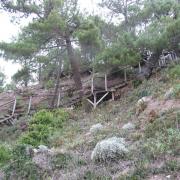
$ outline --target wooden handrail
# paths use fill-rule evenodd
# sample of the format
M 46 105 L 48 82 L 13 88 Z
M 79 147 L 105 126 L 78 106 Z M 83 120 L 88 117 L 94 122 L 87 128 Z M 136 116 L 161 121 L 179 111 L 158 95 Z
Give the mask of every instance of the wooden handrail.
M 5 106 L 10 104 L 14 102 L 14 100 L 12 100 L 4 104 L 0 105 L 0 107 L 5 107 Z
M 4 119 L 0 120 L 0 123 L 2 123 L 12 118 L 12 116 L 8 117 Z

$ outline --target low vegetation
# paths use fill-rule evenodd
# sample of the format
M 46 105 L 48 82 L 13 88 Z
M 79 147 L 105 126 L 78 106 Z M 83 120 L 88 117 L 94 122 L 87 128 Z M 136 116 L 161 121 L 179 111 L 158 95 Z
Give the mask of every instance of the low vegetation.
M 170 101 L 179 101 L 178 91 L 179 81 L 177 77 L 172 80 L 168 77 L 171 72 L 172 68 L 166 72 L 167 78 L 165 82 L 163 80 L 165 71 L 158 74 L 158 78 L 153 76 L 149 81 L 144 81 L 138 87 L 127 92 L 122 96 L 120 101 L 103 104 L 98 108 L 87 115 L 81 108 L 74 109 L 72 113 L 62 109 L 52 111 L 42 110 L 38 112 L 27 121 L 26 128 L 17 131 L 22 120 L 13 127 L 9 127 L 6 133 L 10 133 L 10 136 L 1 136 L 0 157 L 0 166 L 7 179 L 46 179 L 52 177 L 59 177 L 62 179 L 90 179 L 94 180 L 99 179 L 111 179 L 115 178 L 124 180 L 125 179 L 147 179 L 155 176 L 164 178 L 168 175 L 176 179 L 179 177 L 180 163 L 179 165 L 180 148 L 179 144 L 180 138 L 179 128 L 180 122 L 180 113 L 179 108 L 171 108 L 159 113 L 150 123 L 147 116 L 144 111 L 137 117 L 135 114 L 135 105 L 140 98 L 144 96 L 151 96 L 157 101 L 162 101 L 163 96 L 170 87 L 174 87 L 174 95 Z M 105 139 L 115 137 L 126 138 L 128 152 L 125 157 L 107 162 L 95 162 L 91 160 L 91 155 L 97 143 Z M 46 145 L 49 149 L 56 153 L 50 159 L 50 170 L 39 168 L 33 160 L 33 155 L 27 153 L 27 147 L 36 148 L 40 145 Z M 103 128 L 95 133 L 90 133 L 91 126 L 100 122 Z M 134 128 L 128 130 L 121 128 L 129 122 L 134 123 Z M 15 138 L 11 133 L 11 128 L 14 128 Z M 157 81 L 162 84 L 159 88 Z M 12 136 L 13 141 L 9 141 Z
M 0 42 L 0 56 L 6 60 L 18 63 L 22 67 L 12 77 L 10 84 L 5 85 L 5 75 L 0 67 L 0 92 L 6 91 L 3 98 L 7 100 L 8 93 L 22 95 L 24 99 L 17 98 L 17 105 L 19 109 L 15 108 L 15 114 L 22 115 L 17 121 L 13 121 L 13 126 L 1 125 L 0 130 L 0 179 L 16 180 L 44 180 L 48 179 L 97 180 L 109 180 L 113 179 L 128 180 L 155 179 L 180 179 L 180 166 L 179 162 L 180 156 L 180 65 L 179 53 L 180 43 L 180 5 L 179 0 L 137 0 L 98 0 L 98 12 L 90 13 L 81 10 L 79 6 L 79 0 L 43 0 L 39 1 L 31 0 L 0 1 L 0 10 L 12 17 L 12 21 L 19 22 L 25 17 L 27 21 L 16 36 L 7 42 Z M 86 109 L 89 113 L 85 112 L 82 106 L 76 104 L 72 109 L 40 110 L 36 109 L 46 109 L 50 105 L 52 109 L 58 106 L 70 106 L 69 104 L 85 99 L 92 92 L 90 86 L 93 81 L 93 88 L 105 89 L 115 89 L 114 86 L 119 85 L 127 86 L 118 90 L 116 95 L 121 99 L 114 101 L 108 101 L 98 105 L 98 109 L 88 108 L 89 103 Z M 34 115 L 24 116 L 19 112 L 31 104 L 29 108 Z M 38 84 L 35 89 L 27 87 L 35 82 Z M 3 113 L 2 122 L 9 121 L 4 117 L 8 115 Z M 91 74 L 95 78 L 91 82 Z M 83 101 L 84 106 L 89 102 Z M 110 93 L 103 100 L 110 97 Z M 25 103 L 26 96 L 29 102 Z M 98 130 L 92 131 L 95 126 Z M 53 97 L 51 103 L 49 97 Z
M 19 142 L 22 144 L 26 144 L 31 145 L 36 147 L 39 145 L 44 144 L 42 145 L 47 145 L 50 143 L 49 138 L 51 136 L 58 130 L 59 131 L 62 127 L 63 129 L 63 123 L 68 120 L 69 117 L 68 113 L 63 110 L 60 109 L 53 112 L 43 110 L 36 113 L 30 121 L 28 127 L 28 132 L 25 132 L 23 136 L 19 139 Z

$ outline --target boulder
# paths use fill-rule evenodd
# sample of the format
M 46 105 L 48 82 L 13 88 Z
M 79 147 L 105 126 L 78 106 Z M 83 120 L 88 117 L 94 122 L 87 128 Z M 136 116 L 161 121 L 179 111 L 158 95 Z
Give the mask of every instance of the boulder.
M 111 137 L 113 138 L 106 139 L 99 142 L 98 142 L 93 151 L 91 155 L 91 160 L 93 160 L 95 162 L 103 162 L 112 161 L 119 158 L 123 158 L 128 151 L 128 149 L 126 147 L 126 143 L 124 139 L 125 138 Z
M 122 128 L 122 129 L 127 130 L 131 130 L 135 129 L 135 125 L 131 123 L 129 123 L 125 124 Z
M 145 110 L 148 104 L 152 98 L 152 97 L 147 96 L 145 97 L 144 97 L 138 100 L 138 101 L 136 105 L 136 115 L 138 115 Z
M 103 125 L 100 123 L 93 125 L 90 129 L 90 133 L 93 134 L 95 134 L 99 132 L 103 129 Z

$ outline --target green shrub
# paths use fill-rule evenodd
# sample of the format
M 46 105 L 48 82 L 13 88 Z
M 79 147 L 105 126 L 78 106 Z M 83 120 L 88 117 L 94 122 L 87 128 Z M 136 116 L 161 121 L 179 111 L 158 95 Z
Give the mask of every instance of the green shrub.
M 49 138 L 58 128 L 62 128 L 63 127 L 63 123 L 67 120 L 69 116 L 67 112 L 61 109 L 60 109 L 53 112 L 42 110 L 35 114 L 29 124 L 29 127 L 28 132 L 23 135 L 19 140 L 20 143 L 23 144 L 29 144 L 36 147 L 37 146 L 41 144 L 48 145 L 49 143 Z
M 156 133 L 154 137 L 146 139 L 146 143 L 145 141 L 143 147 L 143 151 L 147 156 L 147 157 L 151 159 L 151 158 L 155 159 L 161 156 L 161 155 L 170 154 L 175 155 L 179 155 L 180 149 L 179 143 L 180 141 L 180 132 L 176 129 L 167 129 L 166 132 L 162 133 L 163 132 Z
M 134 88 L 136 88 L 143 83 L 142 82 L 141 80 L 136 80 L 138 79 L 132 81 L 132 83 Z
M 173 96 L 178 99 L 179 97 L 180 99 L 180 84 L 178 84 L 174 86 Z
M 160 133 L 160 132 L 165 133 L 166 133 L 167 129 L 175 129 L 177 128 L 177 124 L 180 124 L 180 114 L 178 112 L 174 112 L 174 113 L 170 111 L 168 112 L 167 112 L 161 117 L 156 119 L 153 123 L 149 124 L 146 126 L 144 136 L 145 134 L 145 138 L 150 138 L 155 136 L 157 132 Z
M 171 78 L 179 78 L 180 76 L 180 65 L 179 64 L 169 69 L 168 73 Z
M 41 177 L 40 173 L 37 167 L 32 161 L 29 155 L 27 155 L 26 150 L 26 145 L 18 145 L 20 144 L 16 145 L 15 146 L 12 151 L 11 163 L 8 164 L 8 166 L 4 167 L 4 171 L 6 176 L 6 179 L 12 179 L 12 178 L 16 180 L 21 179 L 33 180 L 40 179 Z M 12 176 L 13 173 L 13 178 Z
M 110 177 L 97 175 L 95 172 L 88 170 L 90 171 L 86 171 L 84 175 L 83 179 L 88 180 L 109 180 L 113 179 Z
M 63 127 L 63 123 L 67 121 L 69 118 L 69 112 L 68 114 L 65 110 L 61 109 L 57 109 L 59 110 L 56 110 L 53 112 L 54 116 L 53 126 L 56 128 L 62 128 Z
M 50 112 L 45 110 L 40 110 L 42 111 L 37 112 L 32 119 L 30 123 L 30 125 L 35 124 L 50 125 L 53 123 L 53 117 L 54 119 L 53 115 L 54 114 Z
M 136 180 L 142 179 L 146 179 L 146 178 L 148 174 L 148 169 L 147 169 L 145 160 L 139 160 L 134 162 L 135 168 L 133 173 L 131 174 L 133 175 L 130 175 L 129 179 L 136 179 L 134 180 L 138 179 Z
M 157 159 L 157 158 L 168 154 L 169 155 L 175 155 L 173 156 L 179 155 L 180 149 L 180 144 L 179 146 L 180 138 L 180 133 L 178 129 L 176 128 L 179 126 L 180 122 L 180 115 L 178 111 L 172 110 L 174 111 L 169 111 L 167 112 L 161 117 L 157 119 L 152 123 L 148 125 L 147 126 L 145 130 L 142 151 L 148 158 L 153 159 Z
M 49 89 L 54 87 L 55 82 L 52 80 L 48 80 L 47 83 L 46 81 L 44 85 L 46 89 Z
M 1 143 L 0 148 L 0 166 L 4 165 L 6 163 L 10 160 L 11 156 L 11 151 L 9 147 L 5 145 L 2 145 Z
M 16 144 L 13 148 L 12 153 L 12 158 L 15 159 L 29 159 L 31 158 L 27 155 L 26 151 L 26 147 L 28 146 L 20 144 Z
M 139 99 L 146 96 L 149 96 L 150 94 L 148 90 L 143 90 L 139 92 L 138 95 Z
M 179 162 L 176 160 L 169 160 L 168 162 L 167 160 L 163 168 L 165 172 L 169 172 L 170 173 L 175 171 L 179 172 L 177 171 L 180 171 L 180 162 Z
M 23 144 L 28 144 L 36 147 L 41 144 L 48 145 L 49 141 L 48 142 L 48 137 L 49 137 L 51 133 L 50 128 L 48 128 L 48 127 L 44 125 L 45 126 L 41 125 L 36 125 L 34 129 L 29 131 L 27 134 L 25 134 L 21 137 L 19 142 Z
M 57 154 L 57 155 L 53 157 L 52 161 L 53 169 L 63 169 L 67 168 L 67 167 L 70 162 L 70 160 L 71 162 L 73 158 L 68 154 Z

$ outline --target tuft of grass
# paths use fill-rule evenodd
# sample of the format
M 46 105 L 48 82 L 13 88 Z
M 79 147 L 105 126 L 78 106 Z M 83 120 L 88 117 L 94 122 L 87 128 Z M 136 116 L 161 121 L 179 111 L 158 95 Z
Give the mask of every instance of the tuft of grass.
M 175 110 L 170 110 L 166 112 L 163 116 L 158 118 L 152 123 L 147 125 L 145 129 L 144 135 L 146 138 L 150 138 L 154 136 L 156 133 L 160 132 L 164 134 L 165 132 L 166 134 L 167 129 L 177 129 L 180 123 L 180 112 Z
M 7 166 L 3 167 L 3 171 L 4 169 L 6 179 L 12 179 L 16 180 L 21 179 L 34 180 L 39 179 L 42 177 L 42 173 L 41 175 L 40 172 L 37 167 L 32 161 L 30 157 L 30 156 L 27 155 L 26 150 L 26 146 L 24 145 L 15 145 L 12 150 L 11 163 L 10 162 Z
M 173 94 L 174 98 L 179 99 L 180 97 L 180 84 L 176 84 L 174 87 L 174 89 Z
M 168 73 L 170 77 L 170 78 L 175 79 L 180 77 L 180 64 L 178 64 L 172 67 L 169 68 L 171 69 L 168 69 Z
M 96 173 L 91 171 L 86 171 L 88 172 L 85 172 L 83 179 L 88 180 L 110 180 L 113 178 L 109 177 L 96 175 Z
M 171 111 L 166 113 L 163 117 L 156 119 L 153 123 L 148 125 L 145 130 L 144 134 L 144 138 L 142 141 L 143 143 L 142 148 L 142 152 L 150 159 L 156 159 L 161 157 L 165 157 L 167 155 L 175 156 L 179 155 L 180 149 L 180 143 L 179 145 L 180 139 L 180 132 L 178 128 L 180 124 L 180 116 L 179 112 L 171 112 Z
M 3 166 L 4 165 L 10 160 L 11 156 L 11 151 L 10 147 L 6 146 L 8 145 L 0 144 L 0 166 Z
M 69 154 L 70 153 L 59 153 L 57 154 L 52 158 L 51 162 L 53 170 L 69 169 L 74 168 L 74 169 L 78 167 L 87 165 L 86 161 L 78 156 Z
M 72 161 L 73 158 L 69 155 L 71 154 L 64 154 L 60 153 L 56 155 L 53 157 L 51 164 L 52 162 L 53 169 L 63 169 L 67 168 L 68 164 Z
M 180 170 L 180 162 L 177 160 L 169 160 L 167 161 L 166 161 L 163 167 L 163 171 L 166 172 L 170 173 L 175 172 L 179 172 Z

